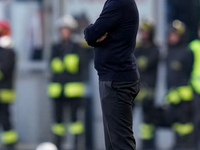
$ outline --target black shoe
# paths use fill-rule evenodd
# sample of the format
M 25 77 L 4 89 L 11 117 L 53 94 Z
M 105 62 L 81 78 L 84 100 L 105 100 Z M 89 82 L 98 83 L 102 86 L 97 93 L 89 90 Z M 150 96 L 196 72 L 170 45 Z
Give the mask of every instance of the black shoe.
M 4 148 L 4 150 L 16 150 L 15 145 L 16 144 L 8 144 L 10 145 L 5 145 Z

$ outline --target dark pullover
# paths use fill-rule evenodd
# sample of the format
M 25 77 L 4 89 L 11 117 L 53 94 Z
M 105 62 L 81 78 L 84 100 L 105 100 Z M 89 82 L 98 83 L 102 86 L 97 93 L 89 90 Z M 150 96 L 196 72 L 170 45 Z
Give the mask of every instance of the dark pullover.
M 94 24 L 89 25 L 84 32 L 86 41 L 89 45 L 94 47 L 95 57 L 95 67 L 98 72 L 99 80 L 104 81 L 135 81 L 139 79 L 138 68 L 137 70 L 136 60 L 134 54 L 135 45 L 139 19 L 137 7 L 134 0 L 107 0 L 101 13 L 99 17 Z M 107 37 L 101 42 L 97 43 L 96 41 L 106 33 L 108 33 Z

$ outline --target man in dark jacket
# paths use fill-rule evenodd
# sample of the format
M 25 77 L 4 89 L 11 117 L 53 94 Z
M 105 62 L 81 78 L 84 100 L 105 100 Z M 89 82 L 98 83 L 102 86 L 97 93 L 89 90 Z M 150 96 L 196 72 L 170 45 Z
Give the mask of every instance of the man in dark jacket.
M 139 20 L 137 7 L 134 0 L 107 0 L 101 13 L 99 17 L 94 24 L 89 25 L 84 32 L 86 41 L 89 45 L 94 47 L 95 55 L 95 67 L 98 72 L 99 78 L 99 83 L 100 95 L 102 107 L 105 136 L 106 150 L 120 150 L 124 149 L 129 150 L 135 150 L 136 146 L 135 140 L 133 135 L 132 126 L 132 105 L 135 98 L 139 91 L 139 75 L 136 63 L 136 59 L 134 55 L 134 50 L 136 41 L 136 37 L 138 29 L 138 24 Z
M 2 142 L 6 147 L 6 150 L 12 150 L 13 146 L 17 141 L 18 137 L 16 132 L 14 131 L 11 120 L 10 119 L 10 106 L 13 102 L 15 99 L 15 93 L 13 89 L 13 79 L 15 64 L 15 53 L 11 47 L 10 28 L 9 22 L 8 22 L 4 20 L 0 22 L 0 121 L 3 127 Z

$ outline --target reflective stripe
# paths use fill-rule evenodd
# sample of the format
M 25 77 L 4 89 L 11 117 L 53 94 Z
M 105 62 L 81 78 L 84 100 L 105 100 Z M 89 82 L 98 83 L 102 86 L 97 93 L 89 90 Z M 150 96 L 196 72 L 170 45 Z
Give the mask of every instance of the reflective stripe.
M 145 98 L 152 99 L 154 98 L 154 90 L 151 88 L 141 88 L 140 92 L 139 93 L 136 98 L 137 101 L 141 101 L 145 99 Z
M 193 97 L 193 91 L 191 87 L 192 86 L 180 86 L 182 87 L 178 87 L 177 90 L 178 91 L 180 96 L 183 101 L 191 101 Z
M 149 140 L 153 138 L 154 126 L 151 124 L 142 124 L 140 127 L 140 138 L 144 140 Z
M 166 97 L 167 102 L 175 104 L 175 105 L 180 103 L 181 101 L 181 99 L 177 90 L 173 89 L 171 89 Z
M 71 82 L 73 83 L 69 83 L 65 84 L 64 91 L 65 96 L 70 98 L 77 97 L 83 97 L 85 93 L 85 84 L 80 82 Z
M 138 62 L 139 71 L 140 70 L 144 70 L 147 66 L 148 62 L 148 58 L 144 56 L 141 56 L 137 58 Z
M 191 50 L 193 51 L 194 55 L 194 59 L 193 70 L 191 76 L 192 76 L 191 79 L 191 83 L 196 92 L 200 94 L 200 67 L 199 69 L 200 63 L 200 40 L 194 40 L 194 41 L 189 44 L 191 45 L 189 45 Z
M 66 128 L 64 124 L 62 123 L 55 123 L 52 127 L 52 131 L 55 135 L 64 136 L 66 132 Z
M 146 96 L 147 98 L 147 91 L 143 89 L 141 89 L 136 98 L 136 101 L 142 101 Z
M 181 62 L 177 61 L 174 61 L 170 62 L 170 68 L 172 68 L 174 70 L 181 70 L 183 66 L 182 66 Z
M 86 48 L 90 47 L 84 39 L 83 42 L 82 40 L 80 44 L 81 46 L 82 47 Z
M 182 136 L 192 133 L 194 129 L 194 127 L 192 123 L 180 124 L 182 123 L 174 123 L 172 129 L 173 127 L 173 130 L 177 132 L 180 136 Z
M 16 132 L 12 130 L 8 131 L 5 131 L 2 135 L 2 142 L 5 144 L 13 144 L 17 142 L 18 138 L 18 136 Z
M 75 54 L 69 54 L 64 57 L 64 61 L 65 67 L 67 71 L 73 74 L 77 73 L 79 69 L 79 56 Z
M 48 87 L 48 93 L 49 97 L 53 98 L 57 98 L 60 97 L 62 90 L 62 85 L 59 83 L 50 83 Z
M 54 58 L 51 62 L 51 68 L 52 72 L 57 73 L 62 73 L 64 70 L 63 64 L 62 60 L 58 58 Z
M 1 70 L 0 72 L 0 80 L 2 80 L 4 75 L 3 74 Z
M 180 100 L 187 101 L 191 101 L 193 97 L 193 91 L 191 87 L 192 86 L 181 86 L 175 89 L 171 89 L 166 97 L 167 102 L 175 104 L 175 105 L 180 103 L 182 101 Z
M 80 134 L 84 132 L 84 124 L 82 122 L 78 121 L 77 122 L 71 123 L 68 128 L 69 132 L 72 134 Z
M 1 89 L 0 92 L 0 101 L 3 103 L 9 103 L 13 102 L 16 97 L 15 92 L 13 90 L 7 89 Z

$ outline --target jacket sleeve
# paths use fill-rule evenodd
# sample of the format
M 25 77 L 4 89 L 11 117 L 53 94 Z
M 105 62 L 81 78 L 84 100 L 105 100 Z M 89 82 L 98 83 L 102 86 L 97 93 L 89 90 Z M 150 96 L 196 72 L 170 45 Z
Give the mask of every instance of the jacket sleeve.
M 3 54 L 5 55 L 4 56 L 3 59 L 0 64 L 0 70 L 2 73 L 4 78 L 5 78 L 12 75 L 13 72 L 15 67 L 15 54 L 13 50 L 9 49 L 5 51 L 7 52 Z
M 53 58 L 57 57 L 56 56 L 56 50 L 57 46 L 56 45 L 52 45 L 50 51 L 51 49 L 50 62 L 51 62 Z
M 184 56 L 184 60 L 183 58 L 184 64 L 184 71 L 186 74 L 188 78 L 188 83 L 191 77 L 191 74 L 193 70 L 194 60 L 194 55 L 192 51 L 188 49 L 187 48 L 186 53 Z
M 109 35 L 109 31 L 117 25 L 120 21 L 122 17 L 122 7 L 120 3 L 115 1 L 111 1 L 107 6 L 106 4 L 102 12 L 99 17 L 94 24 L 90 24 L 84 31 L 85 39 L 90 46 L 94 46 L 94 47 L 98 45 L 98 43 L 96 43 L 97 39 L 98 39 L 104 35 L 107 31 Z

